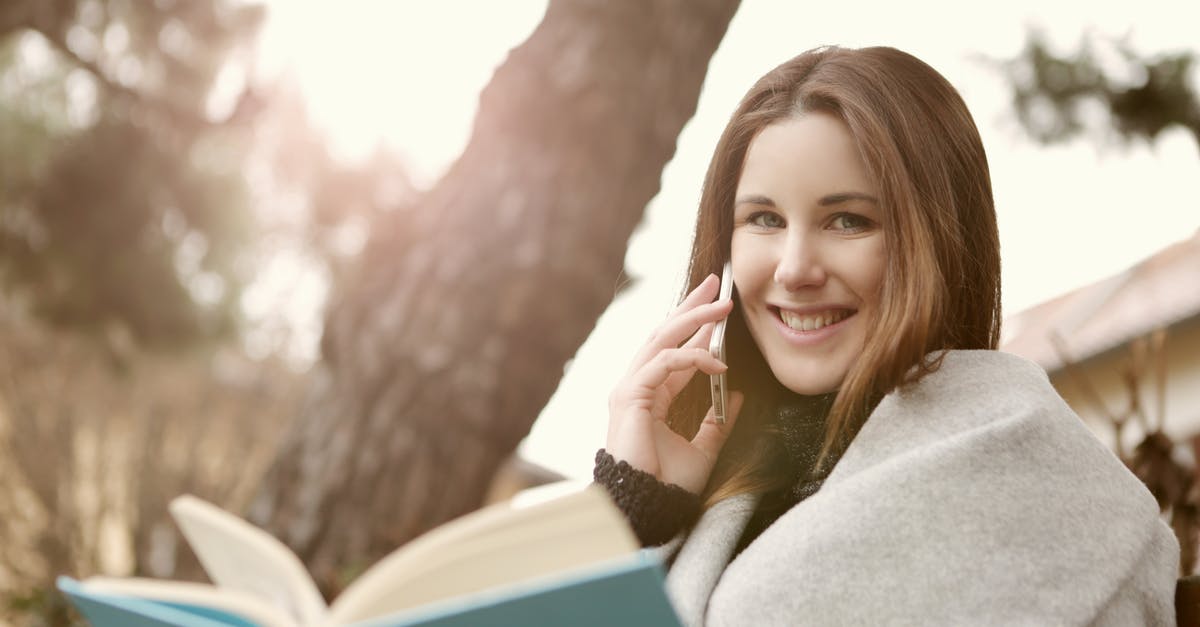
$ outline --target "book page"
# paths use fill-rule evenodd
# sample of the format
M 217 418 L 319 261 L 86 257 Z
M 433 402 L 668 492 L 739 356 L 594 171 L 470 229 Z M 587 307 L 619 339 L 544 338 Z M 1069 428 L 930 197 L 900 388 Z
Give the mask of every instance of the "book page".
M 170 511 L 208 575 L 219 588 L 244 592 L 283 609 L 300 625 L 324 624 L 327 611 L 323 598 L 299 558 L 281 542 L 269 534 L 240 518 L 198 498 L 186 495 L 171 500 Z
M 622 515 L 601 487 L 592 485 L 573 493 L 525 507 L 515 507 L 510 503 L 493 505 L 440 526 L 390 554 L 353 582 L 331 606 L 330 622 L 344 624 L 389 614 L 428 603 L 596 564 L 638 551 L 640 546 Z
M 89 595 L 120 596 L 173 604 L 216 609 L 265 627 L 296 627 L 296 621 L 285 612 L 253 596 L 236 591 L 225 590 L 206 584 L 137 578 L 92 577 L 80 583 L 79 587 L 82 592 Z

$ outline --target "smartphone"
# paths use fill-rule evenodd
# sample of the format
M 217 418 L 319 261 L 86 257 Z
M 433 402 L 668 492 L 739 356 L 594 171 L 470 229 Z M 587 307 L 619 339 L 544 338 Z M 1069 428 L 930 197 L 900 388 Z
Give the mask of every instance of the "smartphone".
M 725 424 L 728 404 L 728 396 L 726 375 L 725 372 L 710 376 L 710 385 L 715 421 L 719 424 Z M 709 350 L 710 354 L 724 363 L 726 361 L 725 338 L 727 317 L 716 322 L 709 344 Z M 724 300 L 732 297 L 733 285 L 731 263 L 726 260 L 722 272 L 718 300 Z

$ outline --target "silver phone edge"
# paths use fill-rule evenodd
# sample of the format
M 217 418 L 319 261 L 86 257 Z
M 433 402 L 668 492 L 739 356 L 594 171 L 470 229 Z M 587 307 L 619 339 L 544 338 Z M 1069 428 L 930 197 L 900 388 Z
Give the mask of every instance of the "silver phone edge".
M 726 413 L 728 405 L 727 381 L 725 373 L 710 375 L 710 390 L 715 423 L 722 425 L 726 423 Z M 727 318 L 720 320 L 716 325 L 710 342 L 709 353 L 723 362 L 725 361 L 724 341 Z M 733 289 L 731 273 L 731 263 L 726 260 L 722 272 L 718 300 L 731 298 Z

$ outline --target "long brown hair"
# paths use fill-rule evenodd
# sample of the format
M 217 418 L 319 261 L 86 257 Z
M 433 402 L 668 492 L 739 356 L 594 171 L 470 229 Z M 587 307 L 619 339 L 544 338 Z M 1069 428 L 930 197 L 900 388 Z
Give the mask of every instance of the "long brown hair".
M 743 98 L 719 140 L 703 186 L 685 294 L 718 269 L 730 255 L 734 197 L 748 147 L 759 131 L 768 125 L 807 112 L 821 111 L 838 117 L 847 125 L 880 195 L 887 259 L 876 320 L 871 321 L 861 357 L 850 367 L 830 407 L 820 457 L 826 462 L 851 441 L 879 397 L 936 369 L 941 349 L 995 349 L 1000 325 L 1000 272 L 999 241 L 987 161 L 977 128 L 958 92 L 936 70 L 907 53 L 888 47 L 853 49 L 829 47 L 808 51 L 784 63 L 761 78 Z M 747 402 L 706 488 L 709 503 L 739 492 L 767 490 L 781 482 L 766 471 L 764 425 L 778 399 L 787 392 L 769 370 L 735 306 L 727 334 L 730 386 L 744 391 Z M 695 377 L 672 406 L 667 423 L 676 431 L 690 438 L 697 430 L 709 403 L 704 377 Z

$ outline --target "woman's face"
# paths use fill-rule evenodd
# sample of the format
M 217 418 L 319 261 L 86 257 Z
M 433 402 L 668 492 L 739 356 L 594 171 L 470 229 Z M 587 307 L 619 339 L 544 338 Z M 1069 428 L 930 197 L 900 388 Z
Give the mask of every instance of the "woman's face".
M 731 256 L 734 279 L 747 327 L 776 378 L 789 389 L 799 394 L 820 394 L 836 390 L 863 348 L 868 326 L 878 308 L 886 255 L 879 196 L 867 173 L 850 131 L 840 119 L 825 113 L 808 113 L 766 126 L 750 143 L 736 194 Z

